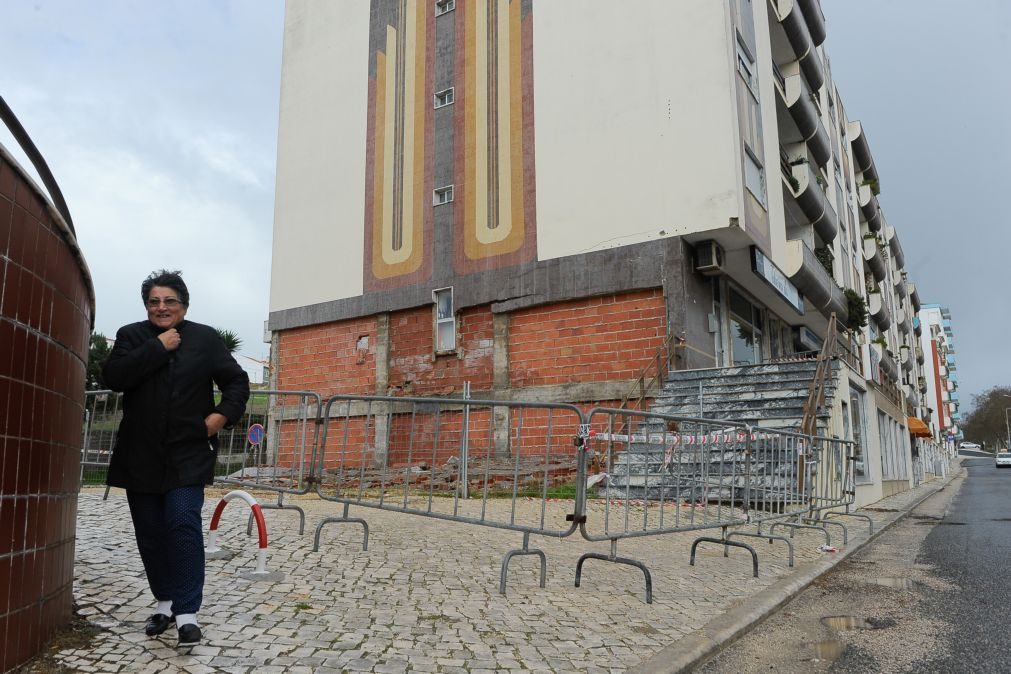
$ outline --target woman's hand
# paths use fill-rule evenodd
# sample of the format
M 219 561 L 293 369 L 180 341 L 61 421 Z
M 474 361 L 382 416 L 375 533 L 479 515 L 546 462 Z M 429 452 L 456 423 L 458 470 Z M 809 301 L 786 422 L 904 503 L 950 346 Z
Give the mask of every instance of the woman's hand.
M 223 415 L 217 412 L 213 412 L 205 418 L 205 425 L 207 429 L 208 438 L 215 435 L 227 424 L 227 418 Z

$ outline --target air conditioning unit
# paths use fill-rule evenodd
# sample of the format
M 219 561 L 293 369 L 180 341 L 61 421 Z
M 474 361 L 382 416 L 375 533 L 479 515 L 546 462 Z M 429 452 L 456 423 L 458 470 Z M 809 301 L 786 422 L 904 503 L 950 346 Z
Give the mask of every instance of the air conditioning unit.
M 696 271 L 706 275 L 720 275 L 723 271 L 725 256 L 723 248 L 714 240 L 709 240 L 698 243 L 695 248 L 696 258 Z

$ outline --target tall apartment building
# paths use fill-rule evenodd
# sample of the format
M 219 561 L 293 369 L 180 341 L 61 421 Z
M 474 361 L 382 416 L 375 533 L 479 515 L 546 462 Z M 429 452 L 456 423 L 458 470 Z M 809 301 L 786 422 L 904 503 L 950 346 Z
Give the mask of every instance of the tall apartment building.
M 924 327 L 921 337 L 921 348 L 927 356 L 924 368 L 924 377 L 932 430 L 937 440 L 954 449 L 956 441 L 961 438 L 959 400 L 956 355 L 949 308 L 939 304 L 926 304 L 919 312 L 919 321 Z
M 925 413 L 912 318 L 920 306 L 915 288 L 906 279 L 902 246 L 877 203 L 881 185 L 864 126 L 847 116 L 825 51 L 826 25 L 818 0 L 644 0 L 633 4 L 595 0 L 288 0 L 285 25 L 269 326 L 276 387 L 347 393 L 458 394 L 467 380 L 478 397 L 578 402 L 619 400 L 668 337 L 685 340 L 678 369 L 744 367 L 819 349 L 833 313 L 845 325 L 853 302 L 869 307 L 869 326 L 858 329 L 832 405 L 831 432 L 858 440 L 860 502 L 908 487 L 911 477 L 910 425 Z

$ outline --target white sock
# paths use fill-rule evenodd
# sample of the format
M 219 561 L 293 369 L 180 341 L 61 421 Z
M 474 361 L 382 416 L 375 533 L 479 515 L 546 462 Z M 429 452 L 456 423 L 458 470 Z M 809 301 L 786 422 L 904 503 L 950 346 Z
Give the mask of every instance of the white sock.
M 196 619 L 196 614 L 180 614 L 176 616 L 177 629 L 187 624 L 191 624 L 199 626 Z
M 156 604 L 155 612 L 162 615 L 171 616 L 172 614 L 171 609 L 172 603 L 172 599 L 167 601 L 158 601 L 157 606 Z

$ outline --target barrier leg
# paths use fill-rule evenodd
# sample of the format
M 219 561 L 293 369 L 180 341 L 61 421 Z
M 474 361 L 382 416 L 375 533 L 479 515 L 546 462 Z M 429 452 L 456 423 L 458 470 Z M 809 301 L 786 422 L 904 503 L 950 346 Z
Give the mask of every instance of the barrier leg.
M 793 568 L 795 564 L 794 559 L 794 547 L 792 541 L 786 537 L 769 534 L 763 534 L 759 531 L 758 533 L 742 532 L 735 531 L 730 533 L 727 538 L 734 536 L 740 536 L 767 539 L 770 545 L 777 539 L 786 543 L 788 547 L 789 568 Z
M 776 526 L 788 527 L 791 531 L 791 539 L 793 536 L 795 531 L 799 529 L 807 529 L 821 531 L 825 536 L 827 545 L 831 545 L 831 537 L 828 531 L 824 527 L 787 522 L 777 522 L 770 527 L 770 534 Z
M 873 535 L 874 531 L 874 522 L 870 517 L 865 515 L 852 513 L 846 513 L 830 512 L 825 514 L 825 517 L 849 517 L 863 520 L 867 522 L 869 526 L 869 535 Z
M 819 518 L 815 518 L 811 519 L 804 519 L 803 522 L 823 527 L 829 525 L 841 527 L 843 534 L 843 543 L 844 545 L 848 543 L 848 529 L 841 523 Z
M 500 577 L 500 594 L 505 595 L 508 565 L 513 556 L 528 555 L 537 555 L 540 559 L 540 575 L 539 588 L 545 588 L 546 584 L 546 556 L 544 552 L 538 549 L 529 549 L 529 532 L 524 532 L 522 549 L 508 551 L 503 560 Z
M 693 542 L 690 552 L 690 565 L 694 567 L 697 548 L 700 543 L 705 542 L 717 543 L 725 546 L 736 547 L 747 550 L 752 555 L 753 571 L 753 577 L 759 577 L 759 566 L 757 552 L 749 545 L 742 543 L 728 540 L 728 538 L 700 537 Z
M 652 580 L 651 575 L 647 567 L 639 561 L 616 556 L 617 539 L 611 539 L 611 551 L 609 555 L 604 555 L 600 553 L 586 553 L 581 556 L 577 562 L 575 576 L 575 587 L 580 587 L 582 569 L 583 563 L 588 559 L 596 559 L 618 564 L 623 564 L 635 567 L 639 569 L 644 573 L 646 594 L 646 604 L 652 604 Z
M 368 524 L 364 519 L 358 518 L 351 518 L 348 516 L 349 512 L 349 504 L 345 503 L 342 517 L 329 517 L 322 520 L 316 528 L 314 538 L 313 552 L 318 552 L 320 543 L 320 539 L 323 526 L 330 523 L 352 523 L 362 525 L 364 530 L 363 545 L 362 547 L 363 551 L 368 551 L 368 546 L 369 528 Z

